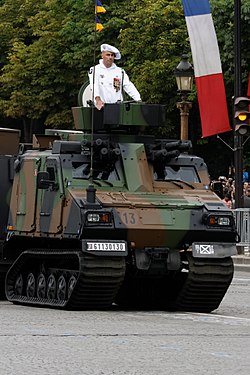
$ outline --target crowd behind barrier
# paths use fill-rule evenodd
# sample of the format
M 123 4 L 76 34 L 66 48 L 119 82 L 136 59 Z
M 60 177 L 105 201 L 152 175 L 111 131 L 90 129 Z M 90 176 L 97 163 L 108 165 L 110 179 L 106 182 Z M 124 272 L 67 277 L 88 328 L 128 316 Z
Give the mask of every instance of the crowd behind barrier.
M 217 180 L 213 180 L 211 183 L 211 188 L 224 202 L 228 207 L 234 209 L 235 207 L 235 181 L 233 178 L 224 176 L 219 176 Z M 243 207 L 246 208 L 250 208 L 250 183 L 248 179 L 248 173 L 245 169 L 243 175 L 243 185 L 242 189 L 243 201 Z
M 235 180 L 229 177 L 221 176 L 220 175 L 218 179 L 211 182 L 211 188 L 222 200 L 229 208 L 233 209 L 233 211 L 236 223 L 237 231 L 239 235 L 239 241 L 237 244 L 238 254 L 250 255 L 250 183 L 248 180 L 248 174 L 244 169 L 243 180 L 243 186 L 242 190 L 243 200 L 243 208 L 235 208 Z

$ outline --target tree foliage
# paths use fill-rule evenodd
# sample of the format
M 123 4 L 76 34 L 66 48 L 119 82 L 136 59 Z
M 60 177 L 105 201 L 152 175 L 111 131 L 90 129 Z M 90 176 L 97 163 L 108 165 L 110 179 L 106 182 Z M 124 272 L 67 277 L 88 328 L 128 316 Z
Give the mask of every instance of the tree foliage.
M 234 21 L 234 0 L 210 0 L 212 13 L 220 50 L 221 61 L 223 70 L 227 96 L 230 101 L 234 93 L 234 82 L 235 66 L 234 61 L 235 57 L 234 42 L 234 30 L 235 26 Z M 250 69 L 250 51 L 249 44 L 250 32 L 249 28 L 250 16 L 250 0 L 241 0 L 241 20 L 240 24 L 241 46 L 241 62 L 242 84 L 242 95 L 246 95 L 247 91 L 247 80 Z
M 126 57 L 126 66 L 141 94 L 143 100 L 152 103 L 157 103 L 166 104 L 167 116 L 167 126 L 165 130 L 169 135 L 176 133 L 176 122 L 179 122 L 179 117 L 176 119 L 177 112 L 176 105 L 178 98 L 176 92 L 177 89 L 174 75 L 174 71 L 180 60 L 182 54 L 189 51 L 189 44 L 182 6 L 179 0 L 146 0 L 142 2 L 139 0 L 131 0 L 130 11 L 126 18 L 128 23 L 126 27 L 121 30 L 119 37 L 121 44 L 121 48 Z
M 167 132 L 172 133 L 176 131 L 179 118 L 176 102 L 178 100 L 173 72 L 183 52 L 187 52 L 191 56 L 187 30 L 181 0 L 105 0 L 101 1 L 107 12 L 99 16 L 105 29 L 95 35 L 94 0 L 14 0 L 1 0 L 0 5 L 0 65 L 1 69 L 0 114 L 5 118 L 21 119 L 29 128 L 35 120 L 51 127 L 72 127 L 71 107 L 76 105 L 77 92 L 87 77 L 88 68 L 100 57 L 100 44 L 105 42 L 116 45 L 122 52 L 122 60 L 118 63 L 126 69 L 130 77 L 140 90 L 143 100 L 152 103 L 165 103 L 167 108 Z M 232 97 L 234 71 L 233 26 L 234 0 L 210 0 L 221 53 L 221 57 L 228 99 Z M 246 89 L 249 59 L 249 34 L 250 0 L 242 0 L 242 61 L 243 89 Z M 192 96 L 193 108 L 190 120 L 199 122 L 195 89 Z

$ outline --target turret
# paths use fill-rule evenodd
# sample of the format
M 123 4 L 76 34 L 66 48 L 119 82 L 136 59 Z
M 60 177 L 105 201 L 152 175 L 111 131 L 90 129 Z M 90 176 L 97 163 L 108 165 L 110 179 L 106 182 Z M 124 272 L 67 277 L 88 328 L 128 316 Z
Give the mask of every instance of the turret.
M 76 129 L 91 133 L 93 127 L 94 132 L 104 131 L 123 130 L 127 132 L 129 128 L 133 134 L 140 131 L 140 127 L 153 127 L 162 126 L 165 121 L 165 110 L 164 106 L 156 104 L 149 104 L 134 102 L 120 102 L 122 103 L 109 104 L 105 104 L 104 108 L 100 111 L 92 107 L 85 107 L 81 106 L 72 108 L 75 126 Z

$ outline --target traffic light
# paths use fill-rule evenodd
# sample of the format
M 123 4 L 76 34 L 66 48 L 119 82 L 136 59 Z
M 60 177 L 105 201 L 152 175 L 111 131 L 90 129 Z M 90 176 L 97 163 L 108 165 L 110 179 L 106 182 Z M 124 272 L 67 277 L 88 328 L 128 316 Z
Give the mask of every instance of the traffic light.
M 247 97 L 236 97 L 234 103 L 234 114 L 235 132 L 242 136 L 250 134 L 250 122 L 249 124 L 250 114 L 249 109 L 250 103 L 250 99 Z

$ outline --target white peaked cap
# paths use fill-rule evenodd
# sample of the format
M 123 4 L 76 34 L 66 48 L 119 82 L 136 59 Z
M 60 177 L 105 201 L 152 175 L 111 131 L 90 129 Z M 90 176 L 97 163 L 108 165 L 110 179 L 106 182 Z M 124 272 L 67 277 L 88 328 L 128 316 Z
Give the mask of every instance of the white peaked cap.
M 119 50 L 115 47 L 108 44 L 102 44 L 101 47 L 101 52 L 111 52 L 115 54 L 115 59 L 117 60 L 121 59 L 121 54 Z

